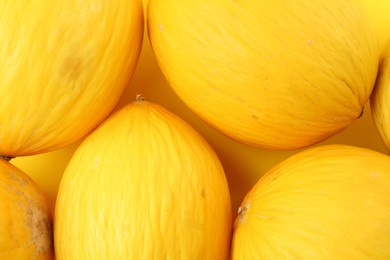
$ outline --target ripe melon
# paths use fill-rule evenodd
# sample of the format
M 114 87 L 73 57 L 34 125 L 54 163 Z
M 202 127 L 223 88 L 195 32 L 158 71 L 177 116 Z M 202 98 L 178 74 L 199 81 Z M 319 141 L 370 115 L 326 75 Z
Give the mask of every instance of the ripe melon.
M 52 233 L 52 215 L 45 197 L 43 193 L 38 186 L 34 183 L 32 179 L 19 169 L 4 159 L 0 159 L 0 255 L 0 259 L 53 259 L 54 255 Z
M 127 105 L 118 111 L 87 137 L 77 149 L 66 170 L 60 184 L 56 203 L 54 221 L 54 236 L 57 259 L 223 259 L 227 259 L 230 249 L 232 220 L 230 195 L 223 168 L 216 154 L 203 138 L 185 122 L 159 105 L 146 101 L 139 97 L 136 101 Z
M 367 13 L 366 6 L 355 0 L 328 0 L 264 1 L 252 0 L 234 1 L 212 0 L 207 1 L 187 0 L 180 1 L 170 0 L 148 0 L 147 24 L 150 42 L 161 70 L 176 93 L 196 114 L 218 130 L 240 142 L 269 149 L 288 150 L 310 146 L 328 138 L 343 130 L 359 118 L 372 90 L 376 77 L 380 51 L 376 33 Z
M 390 38 L 390 15 L 389 17 L 390 9 L 390 1 L 386 0 L 362 0 L 362 2 L 366 7 L 369 18 L 372 22 L 375 28 L 375 30 L 378 36 L 378 43 L 381 49 L 386 45 L 386 43 Z
M 390 259 L 390 157 L 384 154 L 369 149 L 344 145 L 327 145 L 309 149 L 294 155 L 277 165 L 261 178 L 248 193 L 241 204 L 235 223 L 232 245 L 232 260 L 271 259 Z
M 372 118 L 375 126 L 384 144 L 388 151 L 390 151 L 390 91 L 390 40 L 383 52 L 378 75 L 376 83 L 372 94 L 370 98 L 371 112 Z
M 110 1 L 94 0 L 86 1 L 72 0 L 60 1 L 38 0 L 34 1 L 20 0 L 16 1 L 0 1 L 0 97 L 0 155 L 12 157 L 42 153 L 63 147 L 83 137 L 104 120 L 115 106 L 129 82 L 135 69 L 142 43 L 144 21 L 141 1 Z

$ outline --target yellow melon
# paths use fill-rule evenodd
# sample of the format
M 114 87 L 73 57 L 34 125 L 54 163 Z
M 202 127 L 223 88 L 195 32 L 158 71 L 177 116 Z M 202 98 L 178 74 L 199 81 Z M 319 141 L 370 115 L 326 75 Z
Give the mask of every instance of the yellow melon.
M 141 48 L 144 22 L 143 18 L 142 1 L 104 1 L 100 0 L 82 1 L 75 0 L 59 1 L 39 0 L 35 1 L 22 0 L 18 1 L 0 1 L 0 94 L 2 98 L 0 104 L 0 155 L 11 157 L 41 153 L 63 147 L 83 137 L 105 119 L 115 106 L 133 74 Z
M 377 80 L 372 94 L 370 98 L 371 113 L 374 124 L 384 144 L 388 151 L 390 151 L 390 91 L 390 41 L 389 41 L 383 53 L 381 61 Z
M 139 97 L 136 101 L 127 105 L 118 111 L 87 137 L 79 146 L 66 169 L 59 188 L 54 217 L 54 237 L 57 259 L 223 259 L 227 259 L 230 250 L 231 228 L 231 205 L 228 187 L 223 168 L 216 154 L 203 138 L 184 121 L 159 105 L 144 100 Z
M 376 34 L 365 7 L 360 1 L 352 0 L 340 1 L 336 0 L 260 1 L 255 0 L 233 1 L 214 0 L 206 1 L 186 0 L 182 1 L 168 0 L 149 0 L 148 5 L 147 22 L 150 42 L 161 70 L 178 96 L 198 115 L 211 125 L 230 137 L 247 144 L 272 149 L 284 150 L 300 148 L 315 144 L 343 130 L 359 118 L 372 90 L 375 81 L 379 59 L 379 47 Z
M 309 149 L 294 155 L 277 165 L 259 180 L 244 199 L 239 209 L 235 224 L 232 245 L 232 260 L 269 259 L 390 259 L 390 157 L 381 153 L 369 149 L 343 145 L 327 145 Z
M 52 234 L 52 216 L 45 197 L 39 187 L 22 171 L 4 159 L 0 159 L 0 255 L 0 259 L 53 259 L 54 256 Z
M 362 0 L 362 1 L 366 7 L 370 20 L 372 21 L 376 32 L 378 36 L 378 44 L 382 50 L 386 43 L 390 38 L 390 15 L 389 17 L 390 9 L 390 1 L 386 0 Z

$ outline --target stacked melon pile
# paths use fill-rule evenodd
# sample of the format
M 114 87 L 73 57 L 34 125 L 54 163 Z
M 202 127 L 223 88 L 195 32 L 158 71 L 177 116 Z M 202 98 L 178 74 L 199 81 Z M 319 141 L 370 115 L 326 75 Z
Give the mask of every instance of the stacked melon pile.
M 0 257 L 8 259 L 247 259 L 390 259 L 390 157 L 386 154 L 360 147 L 342 145 L 318 145 L 323 141 L 341 132 L 360 118 L 371 98 L 372 117 L 385 146 L 390 149 L 390 119 L 387 101 L 390 95 L 388 35 L 380 35 L 364 2 L 350 0 L 310 1 L 197 1 L 151 0 L 144 2 L 144 12 L 141 1 L 58 1 L 54 4 L 44 0 L 0 3 L 0 26 L 1 44 L 0 91 L 3 97 L 0 119 L 0 188 L 1 220 Z M 175 93 L 193 113 L 222 134 L 242 144 L 272 151 L 300 151 L 265 173 L 247 194 L 239 208 L 232 211 L 230 188 L 235 183 L 228 183 L 223 165 L 214 149 L 194 127 L 176 114 L 175 108 L 169 110 L 141 95 L 114 112 L 135 71 L 143 40 L 149 41 L 159 67 Z M 12 158 L 50 152 L 82 140 L 61 178 L 53 217 L 43 193 L 30 177 L 12 165 Z M 144 35 L 144 21 L 148 31 Z

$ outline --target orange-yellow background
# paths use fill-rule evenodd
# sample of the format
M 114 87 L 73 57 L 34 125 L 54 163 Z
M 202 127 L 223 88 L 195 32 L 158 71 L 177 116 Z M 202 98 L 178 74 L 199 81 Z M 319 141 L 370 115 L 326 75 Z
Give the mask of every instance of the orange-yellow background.
M 136 94 L 141 93 L 150 101 L 161 104 L 184 119 L 203 135 L 213 147 L 219 156 L 225 170 L 231 193 L 233 209 L 236 210 L 243 197 L 260 177 L 274 165 L 291 155 L 299 151 L 271 151 L 247 146 L 236 142 L 226 137 L 210 127 L 189 110 L 173 92 L 159 69 L 152 52 L 145 32 L 143 47 L 137 68 L 132 81 L 116 109 L 135 99 Z M 11 162 L 33 178 L 46 194 L 52 209 L 54 205 L 58 187 L 64 170 L 74 151 L 80 142 L 56 151 L 33 156 L 15 158 Z M 368 104 L 362 117 L 347 129 L 341 133 L 319 144 L 341 143 L 369 148 L 380 152 L 387 153 L 372 121 Z M 390 11 L 390 0 L 366 0 L 372 19 L 377 26 L 382 42 L 390 33 L 389 15 Z

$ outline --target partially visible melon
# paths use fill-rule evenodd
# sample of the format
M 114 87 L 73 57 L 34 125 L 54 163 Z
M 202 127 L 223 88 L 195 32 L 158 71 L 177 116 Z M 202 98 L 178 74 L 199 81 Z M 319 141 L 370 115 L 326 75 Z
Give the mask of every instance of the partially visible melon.
M 0 1 L 0 89 L 0 155 L 12 157 L 42 153 L 63 147 L 83 137 L 104 120 L 111 112 L 129 83 L 136 66 L 142 44 L 144 20 L 143 20 L 142 0 L 128 1 L 121 0 L 109 1 L 96 0 L 86 1 L 73 0 L 61 1 L 39 0 L 33 1 L 22 0 L 18 1 Z
M 43 260 L 54 259 L 54 251 L 52 233 L 52 215 L 46 199 L 41 189 L 36 185 L 32 179 L 19 169 L 4 159 L 0 159 L 0 259 L 13 259 L 17 260 L 28 259 L 34 260 L 37 259 Z
M 375 126 L 387 150 L 390 151 L 390 39 L 385 49 L 384 50 L 381 61 L 378 75 L 376 83 L 372 94 L 370 98 L 371 112 L 372 118 Z
M 366 7 L 367 12 L 371 21 L 374 26 L 374 30 L 378 36 L 378 43 L 380 48 L 383 49 L 389 39 L 390 41 L 390 15 L 389 17 L 390 9 L 390 1 L 386 0 L 362 0 L 362 2 Z
M 76 151 L 67 168 L 61 181 L 56 202 L 54 222 L 54 234 L 57 259 L 227 259 L 230 249 L 232 221 L 230 195 L 223 168 L 216 154 L 203 138 L 185 122 L 159 105 L 146 101 L 139 97 L 137 101 L 127 105 L 113 115 L 83 141 Z
M 250 145 L 279 150 L 290 150 L 309 146 L 329 138 L 349 126 L 360 117 L 368 100 L 376 79 L 380 50 L 375 29 L 365 6 L 361 1 L 352 0 L 338 1 L 307 0 L 285 1 L 267 0 L 263 1 L 253 0 L 234 1 L 214 0 L 205 1 L 189 0 L 149 0 L 147 17 L 150 42 L 161 70 L 173 89 L 191 110 L 215 128 L 236 140 Z
M 390 157 L 381 153 L 364 148 L 342 145 L 327 145 L 309 149 L 294 155 L 277 165 L 259 180 L 244 199 L 239 209 L 235 224 L 232 246 L 232 260 L 271 259 L 390 259 Z

